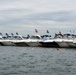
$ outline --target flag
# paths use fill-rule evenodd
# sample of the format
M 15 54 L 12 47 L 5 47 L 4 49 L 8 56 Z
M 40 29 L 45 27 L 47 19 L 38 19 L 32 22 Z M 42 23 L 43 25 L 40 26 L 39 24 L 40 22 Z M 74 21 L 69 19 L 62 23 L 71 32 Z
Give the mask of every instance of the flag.
M 39 30 L 35 29 L 35 32 L 38 33 L 38 31 Z
M 49 33 L 48 29 L 46 32 Z

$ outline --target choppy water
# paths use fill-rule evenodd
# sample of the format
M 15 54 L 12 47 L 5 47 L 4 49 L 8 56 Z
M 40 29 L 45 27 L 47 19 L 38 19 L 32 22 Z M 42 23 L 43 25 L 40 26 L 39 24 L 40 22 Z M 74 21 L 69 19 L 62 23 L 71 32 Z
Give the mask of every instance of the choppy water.
M 76 75 L 76 49 L 70 49 L 62 48 L 58 49 L 54 48 L 48 48 L 32 47 L 18 47 L 0 46 L 0 75 Z

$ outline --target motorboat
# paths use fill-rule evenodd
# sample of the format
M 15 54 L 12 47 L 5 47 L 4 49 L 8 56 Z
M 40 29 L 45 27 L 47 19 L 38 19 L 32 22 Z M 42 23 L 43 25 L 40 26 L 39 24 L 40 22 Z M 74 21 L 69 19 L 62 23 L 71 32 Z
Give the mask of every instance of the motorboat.
M 26 37 L 25 40 L 23 37 L 21 40 L 17 40 L 13 42 L 17 45 L 15 46 L 34 46 L 32 47 L 37 46 L 37 47 L 42 45 L 39 43 L 41 40 L 41 36 L 39 35 L 34 35 L 30 37 Z
M 60 46 L 58 47 L 65 48 L 63 47 L 68 47 L 70 46 L 66 43 L 66 39 L 64 39 L 62 34 L 55 34 L 54 41 L 55 42 Z
M 54 43 L 54 39 L 50 36 L 52 35 L 43 35 L 42 38 L 43 36 L 43 41 L 39 42 L 42 44 L 42 47 L 59 47 L 59 46 L 55 41 Z
M 63 34 L 57 34 L 55 35 L 55 39 L 54 39 L 57 44 L 61 47 L 64 47 L 67 48 L 65 47 L 70 48 L 68 47 L 72 48 L 76 47 L 76 46 L 73 42 L 74 38 L 75 40 L 75 35 L 73 34 L 67 34 L 69 33 L 65 34 L 61 35 Z
M 76 37 L 76 35 L 74 34 L 68 33 L 63 35 L 64 37 L 64 39 L 67 39 L 63 41 L 65 42 L 70 46 L 68 47 L 72 48 L 76 47 L 76 46 L 73 42 L 73 41 Z
M 34 46 L 32 47 L 36 46 L 34 47 L 39 47 L 43 45 L 40 43 L 42 41 L 42 37 L 39 35 L 31 35 L 33 36 L 29 37 L 26 43 L 30 46 Z

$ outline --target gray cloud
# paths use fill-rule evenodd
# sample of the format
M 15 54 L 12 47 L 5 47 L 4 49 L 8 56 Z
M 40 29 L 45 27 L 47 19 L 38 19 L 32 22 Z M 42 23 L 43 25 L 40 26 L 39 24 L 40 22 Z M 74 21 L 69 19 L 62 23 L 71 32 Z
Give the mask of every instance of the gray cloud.
M 13 28 L 13 30 L 13 31 L 17 29 L 17 30 L 21 31 L 25 30 L 26 28 L 26 30 L 30 28 L 32 29 L 37 28 L 41 29 L 43 26 L 43 29 L 50 29 L 50 28 L 54 30 L 54 28 L 59 29 L 57 30 L 62 29 L 64 30 L 65 29 L 67 30 L 72 28 L 73 29 L 74 29 L 76 25 L 75 26 L 76 22 L 76 1 L 74 0 L 44 0 L 46 1 L 42 0 L 0 0 L 0 8 L 1 6 L 0 11 L 0 30 L 4 30 L 3 28 L 7 28 L 6 31 L 7 30 L 11 31 L 12 29 L 9 28 Z M 22 30 L 21 29 L 22 26 Z
M 76 15 L 75 15 L 70 12 L 62 11 L 64 12 L 56 12 L 50 13 L 52 12 L 47 13 L 37 14 L 27 16 L 26 20 L 27 19 L 32 20 L 50 20 L 51 22 L 51 20 L 55 21 L 64 22 L 64 21 L 68 21 L 71 22 L 69 21 L 73 22 L 71 21 L 75 22 L 76 18 Z
M 16 24 L 14 25 L 18 24 L 16 25 L 20 24 L 18 25 L 27 24 L 31 24 L 32 22 L 36 23 L 34 22 L 42 20 L 41 21 L 43 20 L 44 21 L 51 21 L 64 22 L 72 22 L 76 23 L 76 15 L 72 14 L 72 12 L 65 12 L 67 11 L 59 12 L 54 12 L 50 13 L 52 12 L 47 13 L 35 14 L 31 14 L 30 16 L 30 12 L 28 15 L 25 14 L 32 11 L 25 9 L 27 10 L 20 9 L 22 10 L 18 9 L 15 9 L 17 10 L 14 10 L 10 11 L 12 10 L 7 11 L 3 10 L 5 11 L 2 11 L 2 15 L 4 16 L 3 20 L 1 17 L 0 21 L 0 25 L 12 25 Z

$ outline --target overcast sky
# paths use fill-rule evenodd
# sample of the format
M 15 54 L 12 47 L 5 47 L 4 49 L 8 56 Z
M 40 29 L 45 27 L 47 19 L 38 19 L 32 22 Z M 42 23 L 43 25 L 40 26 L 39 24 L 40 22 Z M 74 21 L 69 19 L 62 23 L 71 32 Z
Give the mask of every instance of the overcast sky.
M 43 34 L 46 33 L 46 30 L 49 30 L 50 34 L 52 34 L 59 31 L 66 32 L 70 31 L 70 30 L 72 31 L 76 29 L 76 0 L 0 0 L 0 32 L 6 33 L 5 32 L 11 33 L 12 32 L 16 33 L 15 32 L 17 31 L 22 34 L 31 34 L 35 33 L 34 30 L 34 29 L 38 29 L 39 33 L 39 34 Z

